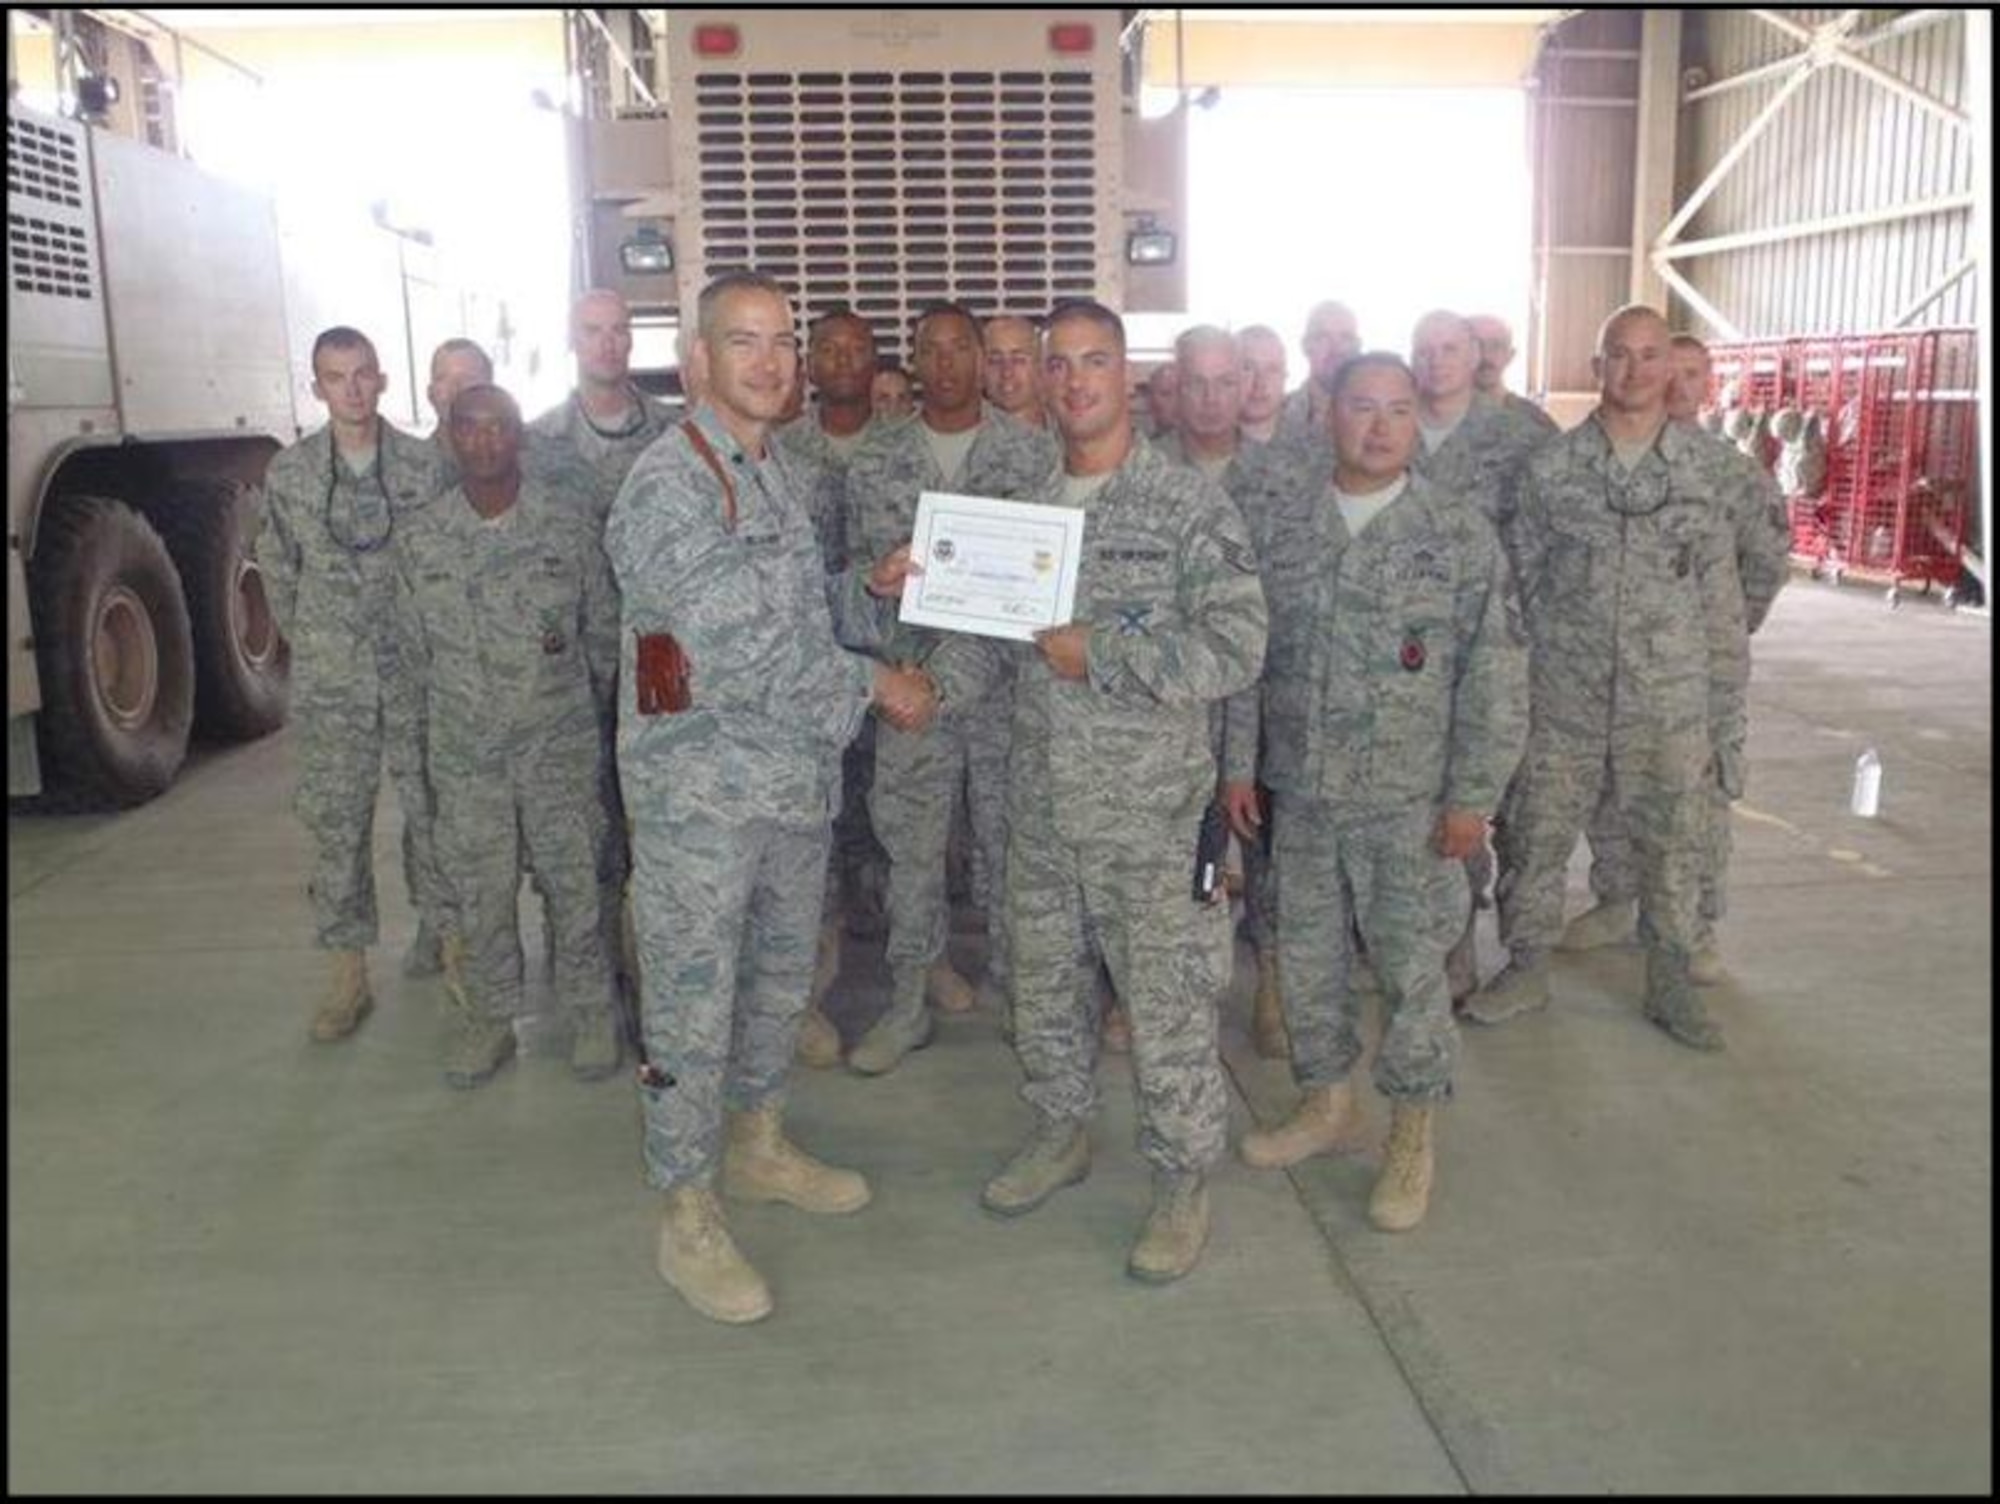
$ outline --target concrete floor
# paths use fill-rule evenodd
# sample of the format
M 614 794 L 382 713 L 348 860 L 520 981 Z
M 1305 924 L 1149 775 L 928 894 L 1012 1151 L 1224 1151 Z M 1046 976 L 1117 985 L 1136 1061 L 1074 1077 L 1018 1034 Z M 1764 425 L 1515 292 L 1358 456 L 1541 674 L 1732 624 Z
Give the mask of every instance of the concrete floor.
M 992 1017 L 946 1020 L 937 1044 L 885 1079 L 802 1072 L 790 1120 L 808 1146 L 872 1175 L 876 1202 L 851 1220 L 742 1208 L 732 1221 L 780 1299 L 761 1327 L 725 1330 L 694 1316 L 651 1271 L 656 1201 L 639 1179 L 637 1113 L 628 1081 L 573 1083 L 549 1018 L 524 1022 L 525 1056 L 483 1091 L 451 1092 L 438 1080 L 439 988 L 394 975 L 412 921 L 395 874 L 392 805 L 377 836 L 387 934 L 371 964 L 380 1007 L 347 1045 L 313 1046 L 303 1027 L 318 968 L 309 935 L 287 739 L 200 756 L 168 797 L 117 818 L 9 818 L 9 1488 L 24 1491 L 1985 1492 L 1991 1489 L 1991 622 L 1795 580 L 1758 641 L 1751 788 L 1738 814 L 1727 984 L 1712 995 L 1730 1050 L 1699 1057 L 1640 1021 L 1636 952 L 1561 958 L 1552 1011 L 1464 1037 L 1458 1099 L 1444 1121 L 1433 1214 L 1416 1234 L 1388 1238 L 1365 1223 L 1374 1154 L 1272 1174 L 1220 1168 L 1211 1252 L 1194 1277 L 1158 1290 L 1125 1279 L 1122 1259 L 1147 1203 L 1124 1059 L 1107 1058 L 1094 1175 L 1019 1223 L 984 1217 L 973 1198 L 1029 1122 Z M 1288 1072 L 1246 1048 L 1243 967 L 1224 1018 L 1235 1136 L 1290 1107 Z M 1887 769 L 1880 820 L 1846 813 L 1853 758 L 1876 745 Z M 883 1001 L 860 957 L 835 1011 L 851 1036 Z

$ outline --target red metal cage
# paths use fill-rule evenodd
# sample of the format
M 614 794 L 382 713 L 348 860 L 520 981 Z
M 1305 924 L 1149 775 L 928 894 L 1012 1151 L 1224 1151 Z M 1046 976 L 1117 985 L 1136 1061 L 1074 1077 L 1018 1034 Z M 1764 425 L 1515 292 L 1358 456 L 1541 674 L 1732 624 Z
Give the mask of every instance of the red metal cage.
M 1814 495 L 1789 497 L 1793 559 L 1836 575 L 1848 572 L 1889 582 L 1956 583 L 1970 510 L 1976 499 L 1977 333 L 1968 327 L 1712 343 L 1711 406 L 1744 407 L 1768 417 L 1789 406 L 1818 417 L 1826 442 L 1825 480 Z M 1760 458 L 1769 468 L 1776 456 L 1768 441 Z

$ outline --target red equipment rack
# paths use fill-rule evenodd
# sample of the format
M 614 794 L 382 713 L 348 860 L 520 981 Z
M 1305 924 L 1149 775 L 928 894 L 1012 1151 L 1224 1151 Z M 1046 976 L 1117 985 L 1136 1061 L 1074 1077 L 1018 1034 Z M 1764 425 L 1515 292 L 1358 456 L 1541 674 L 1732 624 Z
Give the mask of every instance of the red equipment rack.
M 1742 406 L 1769 416 L 1788 405 L 1818 416 L 1827 444 L 1826 481 L 1817 496 L 1789 498 L 1793 559 L 1837 580 L 1843 572 L 1884 580 L 1893 594 L 1905 582 L 1956 584 L 1970 509 L 1976 503 L 1977 337 L 1969 327 L 1845 335 L 1809 336 L 1713 343 L 1709 404 Z M 1774 459 L 1769 444 L 1762 459 L 1768 468 Z

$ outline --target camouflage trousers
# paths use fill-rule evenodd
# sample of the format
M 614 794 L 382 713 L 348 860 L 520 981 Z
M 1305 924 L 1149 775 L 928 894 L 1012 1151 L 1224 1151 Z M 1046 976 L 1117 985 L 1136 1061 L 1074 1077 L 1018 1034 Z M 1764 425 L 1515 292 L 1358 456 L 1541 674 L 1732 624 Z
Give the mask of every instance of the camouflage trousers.
M 373 686 L 350 686 L 350 693 L 299 697 L 293 716 L 300 768 L 293 808 L 307 829 L 313 848 L 309 890 L 318 946 L 331 950 L 365 950 L 379 939 L 373 844 L 374 821 L 385 760 L 403 816 L 402 857 L 407 892 L 422 921 L 440 934 L 452 928 L 449 895 L 440 873 L 433 828 L 434 808 L 425 776 L 422 730 L 395 713 Z
M 1274 834 L 1268 825 L 1248 841 L 1239 841 L 1243 872 L 1243 908 L 1245 928 L 1253 945 L 1260 954 L 1274 954 L 1278 943 L 1276 883 L 1273 849 Z
M 812 980 L 830 840 L 829 825 L 692 821 L 669 823 L 641 819 L 633 825 L 633 896 L 642 983 L 642 1034 L 648 1061 L 664 1073 L 662 1084 L 640 1086 L 648 1183 L 660 1189 L 710 1182 L 720 1161 L 724 1111 L 781 1105 Z
M 857 905 L 863 892 L 871 890 L 879 901 L 887 888 L 888 856 L 876 836 L 870 817 L 870 795 L 875 759 L 876 716 L 865 717 L 860 731 L 842 754 L 842 805 L 834 823 L 830 860 L 840 900 L 844 905 Z
M 1279 795 L 1274 813 L 1283 996 L 1295 1081 L 1307 1091 L 1345 1080 L 1362 1056 L 1362 1000 L 1353 983 L 1355 929 L 1380 982 L 1385 1030 L 1371 1073 L 1378 1091 L 1390 1099 L 1439 1101 L 1451 1098 L 1457 1041 L 1443 959 L 1461 934 L 1470 906 L 1465 862 L 1438 857 L 1432 843 L 1437 814 L 1427 809 L 1350 814 L 1311 796 Z
M 1093 973 L 1093 945 L 1108 966 L 1119 1003 L 1129 1011 L 1139 1112 L 1139 1151 L 1151 1165 L 1172 1172 L 1202 1171 L 1223 1152 L 1228 1101 L 1218 1051 L 1217 1010 L 1231 951 L 1227 904 L 1200 904 L 1190 895 L 1199 809 L 1179 819 L 1128 821 L 1115 838 L 1084 842 L 1063 840 L 1045 800 L 1014 801 L 1005 882 L 1005 923 L 1012 945 L 1015 1046 L 1027 1077 L 1022 1095 L 1045 1121 L 1083 1123 L 1095 1110 L 1099 1029 Z
M 876 726 L 876 760 L 868 802 L 875 832 L 889 856 L 888 895 L 889 931 L 886 948 L 896 1005 L 908 1008 L 921 999 L 928 970 L 945 951 L 948 935 L 947 850 L 956 803 L 966 790 L 975 844 L 989 879 L 1005 880 L 1005 744 L 998 755 L 999 784 L 994 785 L 995 759 L 988 742 L 992 733 L 1005 734 L 1006 726 L 938 721 L 923 733 L 906 734 L 881 721 Z M 1005 972 L 1005 941 L 995 938 L 996 964 Z M 974 745 L 983 747 L 975 761 Z
M 1497 886 L 1501 938 L 1516 962 L 1529 963 L 1546 956 L 1561 936 L 1568 862 L 1585 824 L 1602 797 L 1629 832 L 1636 860 L 1640 937 L 1649 955 L 1649 976 L 1669 985 L 1684 977 L 1698 927 L 1700 852 L 1711 817 L 1708 738 L 1703 728 L 1632 737 L 1621 745 L 1531 733 L 1528 750 L 1508 794 L 1505 815 L 1495 831 L 1502 876 Z
M 431 780 L 436 797 L 438 849 L 465 948 L 463 977 L 475 1010 L 490 1018 L 516 1018 L 523 1008 L 523 971 L 518 902 L 522 873 L 531 866 L 548 915 L 554 949 L 553 990 L 571 1016 L 606 1008 L 613 1000 L 601 870 L 609 834 L 590 746 L 547 745 L 506 759 L 462 759 L 433 755 Z
M 1639 894 L 1639 876 L 1632 841 L 1607 791 L 1600 798 L 1586 828 L 1592 856 L 1589 879 L 1592 892 L 1602 902 L 1631 902 Z M 1708 819 L 1698 846 L 1698 937 L 1711 938 L 1714 923 L 1726 914 L 1726 874 L 1734 843 L 1729 800 L 1718 785 L 1711 785 Z

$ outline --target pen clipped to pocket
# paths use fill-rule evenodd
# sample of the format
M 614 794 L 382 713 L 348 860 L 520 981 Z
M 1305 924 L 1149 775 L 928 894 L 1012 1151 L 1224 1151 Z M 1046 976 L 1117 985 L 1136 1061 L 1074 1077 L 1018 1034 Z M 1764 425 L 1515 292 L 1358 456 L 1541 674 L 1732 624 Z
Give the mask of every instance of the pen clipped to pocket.
M 637 710 L 642 715 L 678 714 L 691 708 L 690 661 L 672 633 L 635 633 L 636 645 L 635 687 Z

